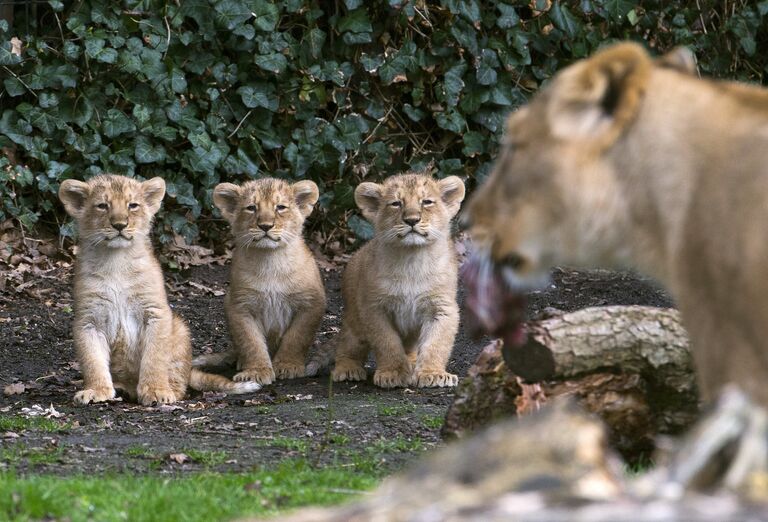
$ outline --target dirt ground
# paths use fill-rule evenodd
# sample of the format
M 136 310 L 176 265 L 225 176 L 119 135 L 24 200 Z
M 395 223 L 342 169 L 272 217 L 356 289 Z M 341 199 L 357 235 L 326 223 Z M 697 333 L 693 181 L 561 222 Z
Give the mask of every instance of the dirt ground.
M 37 284 L 36 298 L 11 287 L 0 293 L 0 386 L 17 383 L 15 395 L 0 395 L 0 468 L 14 467 L 19 473 L 38 472 L 60 474 L 132 471 L 136 472 L 175 473 L 200 470 L 243 471 L 292 457 L 304 457 L 319 463 L 369 458 L 373 465 L 395 469 L 411 455 L 440 443 L 439 429 L 453 393 L 450 389 L 379 389 L 369 382 L 333 384 L 331 397 L 328 376 L 281 381 L 254 394 L 228 397 L 218 394 L 196 394 L 179 404 L 154 409 L 120 401 L 78 408 L 71 401 L 81 379 L 74 358 L 71 336 L 72 303 L 69 273 L 62 271 Z M 629 273 L 562 270 L 554 270 L 551 288 L 530 297 L 530 315 L 548 306 L 568 311 L 588 306 L 619 304 L 672 305 L 668 297 L 651 282 Z M 185 273 L 166 275 L 172 305 L 188 322 L 193 331 L 194 353 L 224 350 L 228 345 L 222 297 L 227 285 L 228 266 L 198 267 Z M 339 271 L 324 272 L 330 302 L 315 346 L 328 342 L 339 328 L 341 308 Z M 448 369 L 463 377 L 487 340 L 472 340 L 461 328 Z M 33 413 L 47 409 L 50 420 L 42 420 Z

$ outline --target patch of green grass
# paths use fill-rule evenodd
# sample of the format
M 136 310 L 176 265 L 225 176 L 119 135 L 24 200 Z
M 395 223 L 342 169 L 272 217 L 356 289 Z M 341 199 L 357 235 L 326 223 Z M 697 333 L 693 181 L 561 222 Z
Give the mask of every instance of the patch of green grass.
M 0 449 L 0 460 L 11 468 L 15 468 L 23 464 L 31 466 L 51 464 L 61 461 L 63 454 L 63 448 L 58 446 L 36 447 L 28 447 L 22 443 Z
M 391 439 L 382 438 L 372 444 L 367 450 L 370 452 L 378 454 L 381 453 L 406 452 L 419 452 L 427 449 L 424 443 L 419 437 L 407 438 L 401 435 Z
M 425 427 L 432 429 L 439 429 L 443 427 L 444 421 L 444 417 L 439 415 L 424 415 L 422 418 L 422 422 Z
M 648 456 L 641 456 L 635 462 L 631 463 L 625 463 L 624 467 L 624 471 L 626 475 L 631 476 L 636 476 L 646 472 L 653 468 L 655 464 L 654 460 Z
M 350 437 L 346 435 L 338 433 L 332 433 L 328 438 L 328 442 L 335 445 L 344 446 L 350 443 Z
M 69 477 L 43 476 L 19 477 L 11 473 L 0 473 L 0 520 L 66 519 L 76 522 L 89 520 L 118 521 L 183 520 L 189 522 L 230 519 L 250 515 L 272 515 L 298 506 L 335 504 L 350 497 L 350 491 L 365 491 L 374 487 L 381 477 L 381 473 L 366 472 L 350 467 L 313 468 L 304 460 L 285 461 L 274 468 L 247 474 L 229 474 L 205 473 L 176 478 L 127 475 L 118 475 L 94 477 L 82 476 Z
M 57 432 L 69 428 L 69 424 L 58 420 L 41 417 L 29 417 L 5 415 L 0 415 L 0 431 L 4 432 L 9 431 L 17 432 L 26 430 L 30 431 Z
M 406 404 L 384 405 L 379 405 L 377 408 L 377 412 L 379 416 L 401 416 L 409 413 L 413 413 L 416 409 L 415 405 L 411 403 L 404 403 Z
M 264 441 L 264 445 L 279 448 L 306 453 L 310 447 L 309 441 L 299 438 L 278 436 Z
M 213 466 L 223 464 L 229 457 L 225 451 L 202 450 L 192 449 L 182 451 L 187 455 L 195 462 L 207 466 Z
M 124 452 L 126 456 L 134 458 L 150 458 L 154 457 L 154 453 L 148 448 L 143 446 L 134 446 L 127 448 Z

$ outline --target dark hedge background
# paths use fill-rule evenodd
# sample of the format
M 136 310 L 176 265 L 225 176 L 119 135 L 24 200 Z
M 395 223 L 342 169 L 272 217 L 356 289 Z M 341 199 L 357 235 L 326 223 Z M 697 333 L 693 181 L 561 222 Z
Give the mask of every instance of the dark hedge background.
M 349 231 L 364 238 L 370 229 L 353 211 L 353 188 L 363 179 L 377 179 L 408 168 L 421 168 L 433 161 L 439 175 L 466 175 L 470 189 L 488 173 L 502 133 L 504 116 L 523 102 L 558 69 L 617 39 L 641 40 L 656 53 L 681 43 L 695 49 L 702 74 L 762 82 L 767 69 L 766 20 L 768 2 L 722 1 L 531 0 L 527 1 L 466 0 L 312 1 L 291 0 L 55 1 L 16 3 L 0 22 L 0 222 L 12 218 L 32 233 L 57 227 L 66 238 L 73 235 L 55 195 L 61 179 L 84 178 L 106 171 L 146 177 L 164 176 L 169 192 L 157 223 L 159 239 L 167 243 L 177 236 L 206 245 L 221 243 L 223 223 L 212 208 L 211 191 L 219 181 L 240 181 L 265 175 L 313 179 L 321 186 L 321 203 L 309 226 L 321 240 L 347 245 Z

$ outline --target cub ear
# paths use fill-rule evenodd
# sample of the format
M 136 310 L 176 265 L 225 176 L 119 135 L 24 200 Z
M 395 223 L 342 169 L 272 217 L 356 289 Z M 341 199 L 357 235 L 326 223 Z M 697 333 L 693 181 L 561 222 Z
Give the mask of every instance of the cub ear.
M 455 216 L 459 211 L 461 203 L 464 199 L 465 195 L 465 186 L 463 181 L 457 176 L 450 176 L 438 181 L 442 201 L 446 206 L 451 217 Z
M 374 223 L 379 210 L 382 194 L 382 186 L 378 184 L 370 182 L 363 182 L 356 187 L 354 195 L 356 204 L 361 210 L 365 218 L 370 222 Z
M 302 180 L 291 185 L 292 190 L 294 195 L 294 199 L 303 217 L 305 218 L 310 215 L 319 197 L 319 191 L 317 185 L 313 182 L 309 180 Z
M 662 67 L 671 68 L 683 73 L 693 75 L 697 75 L 697 65 L 695 56 L 689 48 L 680 46 L 675 48 L 658 58 L 656 64 Z
M 90 192 L 89 186 L 87 183 L 71 179 L 63 181 L 60 186 L 58 194 L 59 198 L 64 205 L 66 211 L 72 218 L 78 218 L 84 213 L 86 201 Z
M 153 215 L 159 210 L 162 200 L 165 194 L 166 186 L 165 182 L 161 177 L 156 177 L 149 180 L 142 182 L 141 186 L 145 201 L 150 212 Z
M 555 137 L 568 141 L 593 141 L 597 146 L 607 147 L 613 144 L 636 115 L 647 84 L 652 62 L 645 50 L 639 44 L 626 43 L 613 46 L 569 67 L 557 75 L 549 89 L 549 101 L 546 114 L 551 131 Z
M 214 188 L 213 197 L 214 204 L 220 211 L 222 215 L 228 222 L 232 223 L 235 219 L 237 206 L 240 196 L 240 187 L 237 185 L 229 183 L 221 183 Z

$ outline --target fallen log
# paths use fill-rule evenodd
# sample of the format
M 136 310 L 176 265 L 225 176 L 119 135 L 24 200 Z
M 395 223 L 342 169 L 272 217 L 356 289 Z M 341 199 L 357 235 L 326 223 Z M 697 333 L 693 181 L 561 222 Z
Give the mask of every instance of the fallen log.
M 553 397 L 564 395 L 575 396 L 587 410 L 600 416 L 611 428 L 611 443 L 630 461 L 650 455 L 657 434 L 678 434 L 691 425 L 698 413 L 698 400 L 687 335 L 675 310 L 640 306 L 612 306 L 585 309 L 570 313 L 556 313 L 527 324 L 528 342 L 520 348 L 507 349 L 498 341 L 486 347 L 457 390 L 455 399 L 447 414 L 442 434 L 447 438 L 460 437 L 500 417 L 534 411 Z

